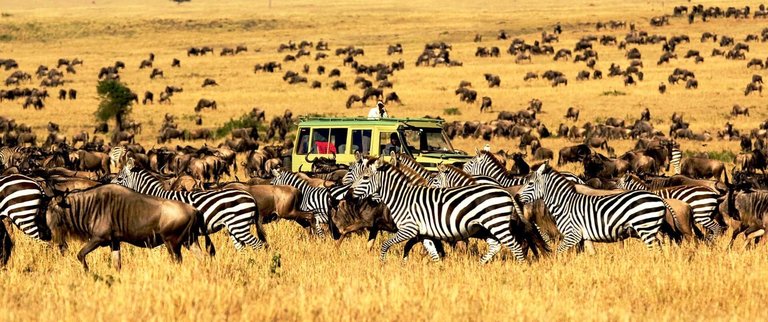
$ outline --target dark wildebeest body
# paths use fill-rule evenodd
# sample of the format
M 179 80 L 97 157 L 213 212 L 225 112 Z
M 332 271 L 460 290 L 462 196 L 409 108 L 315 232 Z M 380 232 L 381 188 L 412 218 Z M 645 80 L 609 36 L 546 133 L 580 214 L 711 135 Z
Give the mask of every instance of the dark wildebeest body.
M 721 175 L 724 176 L 724 182 L 728 183 L 727 174 L 723 162 L 721 161 L 702 158 L 685 158 L 681 165 L 681 174 L 696 179 L 706 179 L 714 177 L 716 181 L 720 181 Z
M 182 260 L 181 247 L 194 245 L 199 249 L 197 238 L 201 231 L 202 215 L 192 206 L 176 201 L 163 199 L 138 193 L 116 184 L 109 184 L 82 191 L 72 193 L 52 199 L 47 208 L 46 219 L 52 234 L 52 242 L 63 251 L 67 246 L 65 238 L 69 234 L 88 240 L 76 256 L 87 272 L 88 268 L 85 256 L 98 247 L 111 246 L 115 267 L 119 270 L 121 266 L 120 253 L 120 243 L 125 242 L 140 247 L 154 247 L 165 244 L 169 252 L 177 262 Z
M 274 217 L 283 219 L 294 220 L 304 227 L 309 228 L 315 216 L 310 212 L 302 212 L 299 208 L 301 199 L 301 195 L 298 189 L 290 186 L 260 185 L 248 185 L 240 183 L 230 183 L 221 187 L 225 189 L 236 189 L 248 192 L 256 201 L 260 215 L 263 219 L 265 223 L 271 222 Z

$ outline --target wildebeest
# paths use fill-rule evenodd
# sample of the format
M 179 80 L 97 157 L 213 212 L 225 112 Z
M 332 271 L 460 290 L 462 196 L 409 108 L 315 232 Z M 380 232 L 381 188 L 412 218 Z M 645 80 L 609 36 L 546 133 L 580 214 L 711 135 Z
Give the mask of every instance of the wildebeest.
M 747 85 L 744 91 L 744 95 L 747 96 L 752 92 L 758 92 L 761 96 L 762 94 L 762 88 L 763 90 L 762 84 L 753 82 Z
M 204 108 L 209 108 L 215 110 L 217 109 L 217 104 L 215 100 L 210 100 L 203 98 L 198 101 L 198 102 L 194 109 L 195 112 L 200 112 Z
M 569 107 L 566 113 L 565 118 L 568 119 L 573 119 L 574 121 L 578 121 L 579 116 L 580 112 L 577 108 L 571 107 Z
M 213 86 L 219 86 L 219 84 L 214 79 L 210 78 L 205 78 L 203 82 L 202 87 Z
M 108 184 L 54 198 L 49 202 L 46 213 L 46 221 L 51 230 L 52 241 L 63 253 L 67 248 L 66 237 L 75 236 L 87 241 L 77 255 L 77 259 L 82 263 L 85 270 L 89 269 L 86 259 L 87 255 L 98 247 L 110 246 L 112 253 L 113 264 L 117 270 L 121 269 L 120 242 L 126 242 L 138 247 L 154 247 L 164 244 L 176 262 L 182 261 L 181 248 L 194 246 L 196 250 L 201 250 L 196 238 L 202 233 L 204 222 L 201 213 L 191 206 L 177 201 L 163 199 L 138 193 L 130 189 L 114 184 Z M 212 244 L 208 243 L 209 253 L 213 254 Z
M 578 144 L 580 145 L 571 146 L 563 148 L 559 151 L 558 165 L 562 165 L 571 162 L 580 162 L 584 160 L 587 156 L 591 154 L 591 151 L 588 145 L 584 144 Z
M 749 107 L 741 107 L 740 105 L 736 104 L 732 107 L 731 115 L 734 116 L 742 115 L 749 116 Z
M 484 77 L 488 83 L 488 85 L 490 88 L 495 87 L 499 87 L 501 82 L 500 77 L 497 75 L 487 73 L 483 75 L 485 76 Z
M 164 78 L 164 74 L 162 70 L 162 69 L 157 68 L 153 68 L 153 69 L 150 75 L 150 79 L 153 79 L 159 76 L 159 77 Z
M 688 89 L 697 89 L 698 87 L 698 83 L 697 79 L 694 78 L 687 80 L 685 88 Z
M 721 161 L 703 158 L 698 158 L 691 157 L 683 159 L 681 166 L 681 174 L 696 179 L 706 179 L 714 177 L 716 181 L 721 181 L 721 175 L 724 182 L 728 183 L 727 172 L 723 162 Z

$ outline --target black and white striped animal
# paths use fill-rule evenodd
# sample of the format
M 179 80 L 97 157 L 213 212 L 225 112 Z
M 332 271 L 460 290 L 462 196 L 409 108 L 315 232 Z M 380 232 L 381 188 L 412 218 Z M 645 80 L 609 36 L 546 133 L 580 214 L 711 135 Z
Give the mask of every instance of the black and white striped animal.
M 671 147 L 670 154 L 670 164 L 673 168 L 674 172 L 676 175 L 681 173 L 681 166 L 682 152 L 679 148 L 675 147 Z
M 237 250 L 242 250 L 246 245 L 256 249 L 266 246 L 267 240 L 262 225 L 262 219 L 258 212 L 256 202 L 252 196 L 244 191 L 233 189 L 226 189 L 197 192 L 175 191 L 165 190 L 161 182 L 149 172 L 134 166 L 134 160 L 129 158 L 118 175 L 111 181 L 141 193 L 172 200 L 178 200 L 193 206 L 202 212 L 205 222 L 206 234 L 214 233 L 226 227 L 232 241 Z M 258 239 L 251 234 L 250 229 L 251 224 L 255 224 Z
M 0 166 L 5 169 L 9 168 L 16 165 L 14 161 L 14 155 L 21 154 L 23 153 L 23 147 L 11 147 L 5 146 L 0 149 Z
M 0 220 L 7 218 L 26 235 L 37 240 L 50 240 L 50 233 L 47 227 L 44 223 L 44 217 L 37 214 L 43 201 L 44 194 L 40 186 L 32 179 L 23 175 L 15 174 L 0 177 Z M 0 227 L 0 243 L 3 245 L 0 248 L 0 266 L 5 265 L 10 257 L 13 244 L 4 227 Z M 0 226 L 4 226 L 1 222 Z
M 331 193 L 327 187 L 312 187 L 303 179 L 297 176 L 295 173 L 273 169 L 272 173 L 274 177 L 270 183 L 274 185 L 284 185 L 291 186 L 299 190 L 302 195 L 300 206 L 300 211 L 312 212 L 315 218 L 315 234 L 322 237 L 323 235 L 322 225 L 328 223 Z M 346 194 L 348 188 L 341 190 L 334 190 L 334 193 L 338 199 L 340 193 Z
M 469 238 L 483 238 L 489 243 L 489 250 L 481 259 L 482 264 L 490 261 L 503 245 L 510 249 L 518 261 L 524 260 L 528 247 L 536 252 L 536 245 L 544 245 L 542 240 L 532 245 L 530 236 L 535 236 L 531 225 L 515 212 L 515 204 L 508 192 L 498 187 L 487 185 L 475 185 L 466 187 L 446 188 L 435 188 L 406 184 L 407 177 L 397 167 L 378 160 L 368 167 L 365 174 L 353 186 L 353 195 L 359 199 L 371 196 L 384 202 L 390 210 L 398 231 L 394 237 L 384 242 L 380 254 L 382 261 L 391 246 L 401 242 L 415 240 L 419 237 L 425 237 L 449 241 L 465 240 Z
M 668 208 L 663 199 L 655 194 L 645 191 L 629 191 L 617 194 L 600 196 L 582 194 L 576 191 L 575 185 L 546 163 L 536 171 L 532 173 L 518 195 L 523 203 L 530 203 L 540 199 L 544 201 L 564 239 L 558 247 L 558 254 L 583 241 L 588 251 L 593 251 L 592 242 L 612 242 L 624 239 L 636 233 L 649 249 L 660 243 L 657 236 Z
M 693 217 L 695 222 L 703 226 L 712 232 L 712 236 L 717 236 L 723 232 L 723 228 L 719 225 L 715 219 L 716 211 L 718 204 L 719 193 L 703 186 L 677 186 L 651 190 L 651 192 L 659 196 L 664 199 L 676 199 L 686 203 L 691 207 Z M 639 178 L 631 174 L 627 174 L 619 179 L 618 187 L 627 190 L 642 190 L 649 191 L 648 186 Z
M 127 150 L 124 146 L 121 146 L 117 145 L 119 146 L 114 146 L 110 149 L 109 153 L 111 169 L 119 169 L 118 166 L 122 164 L 123 159 L 126 154 Z
M 524 184 L 526 179 L 525 177 L 511 175 L 504 165 L 490 152 L 486 151 L 478 151 L 476 156 L 463 165 L 463 171 L 472 176 L 484 176 L 490 178 L 503 187 L 510 187 Z M 575 175 L 571 173 L 563 172 L 562 175 L 572 182 L 579 184 L 585 184 L 585 182 Z

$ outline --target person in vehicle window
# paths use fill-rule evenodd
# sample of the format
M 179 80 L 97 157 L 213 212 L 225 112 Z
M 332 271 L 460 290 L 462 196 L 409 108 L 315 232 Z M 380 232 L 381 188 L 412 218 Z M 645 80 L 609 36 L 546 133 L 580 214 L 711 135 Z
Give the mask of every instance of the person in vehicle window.
M 397 134 L 398 133 L 391 133 L 390 136 L 390 143 L 386 145 L 383 152 L 384 154 L 388 154 L 392 152 L 398 153 L 401 152 L 401 146 L 399 138 Z

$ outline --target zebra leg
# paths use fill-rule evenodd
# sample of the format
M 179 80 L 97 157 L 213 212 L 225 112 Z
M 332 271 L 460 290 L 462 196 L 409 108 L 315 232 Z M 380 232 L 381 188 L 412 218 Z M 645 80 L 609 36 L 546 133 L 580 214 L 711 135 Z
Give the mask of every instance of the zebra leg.
M 241 242 L 236 238 L 234 234 L 230 234 L 230 238 L 232 241 L 234 246 L 237 251 L 241 251 L 245 248 L 245 244 Z M 170 249 L 169 250 L 170 252 Z
M 509 222 L 494 226 L 490 225 L 483 225 L 483 227 L 489 231 L 494 237 L 486 239 L 490 246 L 488 253 L 481 258 L 481 263 L 486 263 L 491 260 L 494 255 L 500 250 L 498 248 L 493 252 L 494 243 L 501 243 L 510 249 L 518 261 L 524 261 L 525 259 L 524 253 L 522 248 L 512 234 Z M 490 239 L 495 239 L 492 243 Z
M 322 221 L 322 215 L 318 213 L 319 214 L 315 214 L 315 228 L 314 226 L 315 231 L 314 232 L 316 237 L 320 238 L 324 238 L 324 233 L 322 227 L 323 226 Z
M 562 254 L 575 245 L 582 241 L 582 237 L 580 233 L 574 229 L 574 230 L 568 233 L 564 234 L 562 242 L 558 245 L 557 252 L 558 254 Z
M 440 255 L 437 249 L 435 241 L 434 241 L 430 239 L 423 239 L 422 243 L 425 249 L 433 262 L 437 262 L 440 261 Z M 440 243 L 442 242 L 438 241 L 436 242 L 442 244 Z
M 394 237 L 384 242 L 381 248 L 380 257 L 381 260 L 384 261 L 389 248 L 395 244 L 417 237 L 418 229 L 414 223 L 410 222 L 411 223 L 404 223 L 397 232 Z
M 594 248 L 593 242 L 589 240 L 584 240 L 584 248 L 587 254 L 591 256 L 597 255 L 596 254 L 596 252 Z
M 497 240 L 494 238 L 487 238 L 486 241 L 489 245 L 489 247 L 488 251 L 485 255 L 481 257 L 481 264 L 485 264 L 487 263 L 500 251 L 501 247 L 501 243 Z
M 661 249 L 660 241 L 657 236 L 661 226 L 662 217 L 658 220 L 654 222 L 644 223 L 641 224 L 636 222 L 630 223 L 631 227 L 636 231 L 640 238 L 646 245 L 648 249 L 652 249 L 657 246 Z

